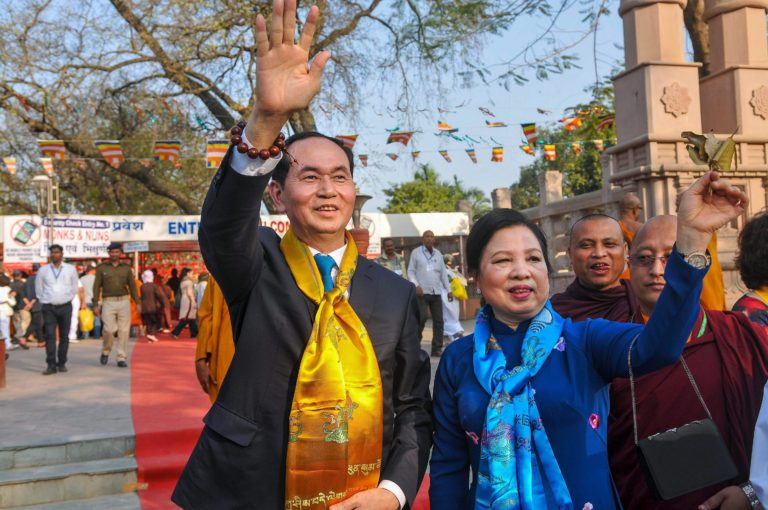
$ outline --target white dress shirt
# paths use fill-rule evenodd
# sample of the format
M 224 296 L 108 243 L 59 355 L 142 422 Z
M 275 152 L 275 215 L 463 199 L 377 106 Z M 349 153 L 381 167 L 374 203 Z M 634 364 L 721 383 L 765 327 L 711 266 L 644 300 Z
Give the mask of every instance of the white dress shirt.
M 437 295 L 441 295 L 442 291 L 451 292 L 450 284 L 442 253 L 434 247 L 430 253 L 423 245 L 411 252 L 408 268 L 408 277 L 410 281 L 423 290 L 424 294 Z
M 267 174 L 273 171 L 282 157 L 282 151 L 279 156 L 265 160 L 249 158 L 246 154 L 242 154 L 235 150 L 230 160 L 230 168 L 239 173 L 246 176 L 259 176 Z M 390 491 L 398 500 L 401 508 L 405 507 L 406 501 L 405 494 L 397 484 L 389 480 L 381 480 L 378 487 Z M 335 280 L 344 254 L 346 250 L 346 244 L 330 253 L 324 254 L 331 256 L 334 260 L 336 265 L 331 272 L 331 277 Z M 309 248 L 312 256 L 322 252 L 310 246 Z M 241 136 L 244 142 L 250 146 L 244 131 Z M 349 288 L 345 293 L 345 297 L 349 298 Z
M 72 265 L 62 262 L 58 269 L 52 262 L 40 268 L 35 281 L 35 290 L 37 298 L 42 304 L 48 304 L 59 305 L 70 303 L 78 293 L 79 283 L 79 279 L 76 269 Z

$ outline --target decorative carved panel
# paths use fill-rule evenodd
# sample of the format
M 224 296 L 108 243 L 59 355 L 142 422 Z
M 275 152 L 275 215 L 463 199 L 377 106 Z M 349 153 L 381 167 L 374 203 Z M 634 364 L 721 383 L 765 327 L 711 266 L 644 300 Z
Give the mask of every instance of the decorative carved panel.
M 681 116 L 688 113 L 689 107 L 692 100 L 690 96 L 687 88 L 683 87 L 677 82 L 674 82 L 670 85 L 664 87 L 662 96 L 660 100 L 665 108 L 665 112 L 677 117 Z
M 754 115 L 761 117 L 764 119 L 768 119 L 768 87 L 763 85 L 752 91 L 752 97 L 749 104 L 752 106 Z

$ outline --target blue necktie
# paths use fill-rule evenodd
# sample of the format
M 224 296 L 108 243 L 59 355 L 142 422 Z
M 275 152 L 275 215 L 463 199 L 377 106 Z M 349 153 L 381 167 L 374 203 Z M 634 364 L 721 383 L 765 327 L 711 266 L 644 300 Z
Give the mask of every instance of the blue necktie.
M 321 275 L 324 287 L 324 291 L 328 292 L 334 288 L 335 282 L 331 275 L 333 268 L 337 265 L 331 256 L 318 253 L 314 255 L 315 262 Z

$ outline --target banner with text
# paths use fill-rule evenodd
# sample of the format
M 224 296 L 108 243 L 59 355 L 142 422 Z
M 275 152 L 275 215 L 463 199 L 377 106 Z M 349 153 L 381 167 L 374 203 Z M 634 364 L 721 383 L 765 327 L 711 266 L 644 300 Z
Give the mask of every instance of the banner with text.
M 66 218 L 44 219 L 36 215 L 26 216 L 3 216 L 3 225 L 4 262 L 47 262 L 49 243 L 58 244 L 64 248 L 65 259 L 107 257 L 106 248 L 110 241 L 112 229 L 111 221 L 102 217 L 79 216 Z

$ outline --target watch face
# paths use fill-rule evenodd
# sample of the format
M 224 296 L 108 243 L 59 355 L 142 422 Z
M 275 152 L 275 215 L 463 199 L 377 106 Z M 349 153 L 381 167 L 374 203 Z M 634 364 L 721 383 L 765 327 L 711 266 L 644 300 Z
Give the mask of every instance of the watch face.
M 687 263 L 696 268 L 701 269 L 705 268 L 708 264 L 708 259 L 706 255 L 702 254 L 695 253 L 688 256 L 685 259 Z

